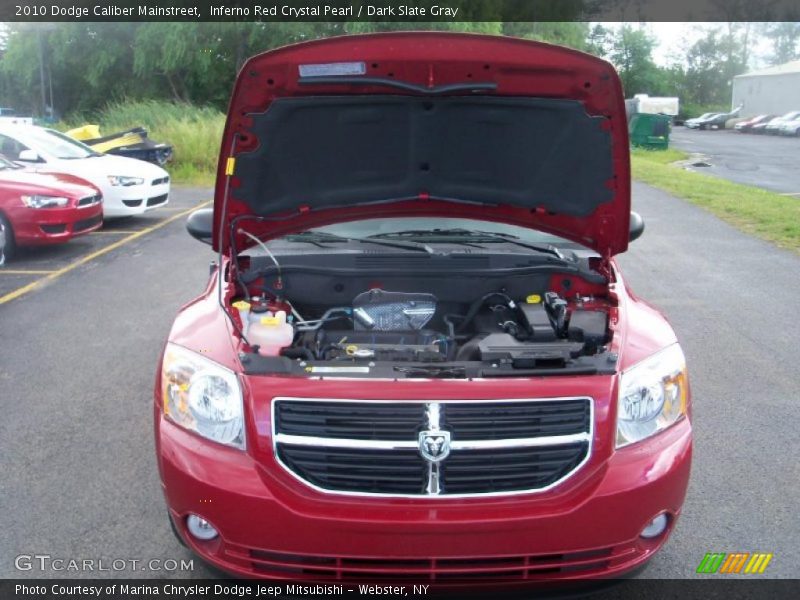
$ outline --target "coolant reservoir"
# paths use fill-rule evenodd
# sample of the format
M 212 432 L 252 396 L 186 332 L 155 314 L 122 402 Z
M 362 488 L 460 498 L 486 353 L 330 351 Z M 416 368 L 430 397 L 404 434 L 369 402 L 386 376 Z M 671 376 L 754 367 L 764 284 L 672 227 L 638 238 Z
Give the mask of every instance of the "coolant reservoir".
M 266 356 L 277 356 L 282 348 L 290 346 L 293 340 L 294 332 L 292 325 L 286 322 L 286 311 L 277 311 L 274 315 L 270 312 L 263 313 L 259 321 L 251 322 L 247 338 L 251 345 L 258 345 L 260 354 Z
M 232 306 L 238 311 L 242 325 L 243 331 L 246 337 L 250 322 L 250 316 L 251 304 L 246 301 L 242 300 L 233 303 Z

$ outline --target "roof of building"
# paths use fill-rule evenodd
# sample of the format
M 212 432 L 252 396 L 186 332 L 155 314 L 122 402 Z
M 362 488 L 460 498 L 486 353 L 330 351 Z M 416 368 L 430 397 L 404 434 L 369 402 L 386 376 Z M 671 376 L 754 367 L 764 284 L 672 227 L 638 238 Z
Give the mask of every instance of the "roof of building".
M 761 76 L 800 73 L 800 59 L 782 64 L 737 75 L 736 78 L 743 77 Z

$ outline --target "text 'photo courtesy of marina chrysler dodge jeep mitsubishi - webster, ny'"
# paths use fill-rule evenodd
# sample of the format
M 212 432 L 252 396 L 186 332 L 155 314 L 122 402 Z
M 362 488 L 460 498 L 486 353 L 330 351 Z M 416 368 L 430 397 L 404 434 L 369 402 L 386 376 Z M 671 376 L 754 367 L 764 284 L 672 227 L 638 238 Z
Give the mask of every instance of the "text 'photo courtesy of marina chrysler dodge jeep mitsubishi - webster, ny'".
M 236 80 L 225 128 L 213 209 L 197 211 L 186 222 L 191 235 L 212 244 L 219 255 L 204 293 L 180 309 L 159 363 L 154 408 L 158 464 L 171 522 L 178 537 L 207 562 L 237 576 L 316 581 L 415 580 L 453 586 L 514 585 L 556 580 L 617 577 L 644 565 L 665 542 L 678 521 L 689 478 L 692 442 L 690 393 L 684 356 L 666 319 L 629 290 L 614 260 L 645 227 L 631 208 L 628 138 L 622 90 L 615 70 L 605 61 L 570 49 L 517 39 L 443 33 L 398 33 L 333 38 L 276 49 L 248 60 Z

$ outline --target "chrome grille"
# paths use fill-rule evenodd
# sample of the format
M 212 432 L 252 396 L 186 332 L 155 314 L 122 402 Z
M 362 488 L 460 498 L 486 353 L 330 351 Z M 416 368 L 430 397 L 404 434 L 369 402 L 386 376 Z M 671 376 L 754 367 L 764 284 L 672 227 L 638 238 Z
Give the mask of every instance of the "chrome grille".
M 592 401 L 588 398 L 474 401 L 368 401 L 290 398 L 276 398 L 272 404 L 273 447 L 278 462 L 295 477 L 320 491 L 356 495 L 423 497 L 458 497 L 544 491 L 553 487 L 574 473 L 587 461 L 591 451 L 593 426 Z

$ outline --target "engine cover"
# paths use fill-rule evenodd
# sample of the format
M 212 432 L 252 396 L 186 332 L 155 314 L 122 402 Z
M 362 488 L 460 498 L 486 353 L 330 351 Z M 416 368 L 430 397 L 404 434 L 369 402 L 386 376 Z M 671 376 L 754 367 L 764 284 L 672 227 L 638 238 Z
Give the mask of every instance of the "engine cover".
M 356 330 L 391 331 L 399 331 L 420 330 L 434 317 L 437 301 L 435 295 L 424 293 L 389 292 L 378 289 L 372 289 L 357 296 L 353 301 L 353 315 Z

